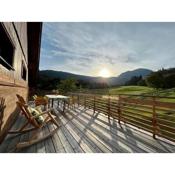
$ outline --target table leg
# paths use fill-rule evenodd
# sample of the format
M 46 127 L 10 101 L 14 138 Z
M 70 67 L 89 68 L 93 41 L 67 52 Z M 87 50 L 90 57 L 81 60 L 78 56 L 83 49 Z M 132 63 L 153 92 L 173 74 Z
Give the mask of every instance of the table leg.
M 60 102 L 58 98 L 58 109 L 60 106 Z
M 48 109 L 50 109 L 50 98 L 48 101 Z
M 66 103 L 64 99 L 63 104 L 63 113 L 65 110 L 65 105 Z
M 52 107 L 53 109 L 54 100 L 53 98 L 52 101 Z

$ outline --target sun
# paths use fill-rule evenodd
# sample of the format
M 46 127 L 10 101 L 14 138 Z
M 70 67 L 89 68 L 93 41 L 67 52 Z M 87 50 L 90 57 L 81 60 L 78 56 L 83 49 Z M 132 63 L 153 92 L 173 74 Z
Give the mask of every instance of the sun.
M 108 69 L 104 68 L 100 70 L 99 75 L 100 76 L 105 78 L 110 77 L 110 71 Z

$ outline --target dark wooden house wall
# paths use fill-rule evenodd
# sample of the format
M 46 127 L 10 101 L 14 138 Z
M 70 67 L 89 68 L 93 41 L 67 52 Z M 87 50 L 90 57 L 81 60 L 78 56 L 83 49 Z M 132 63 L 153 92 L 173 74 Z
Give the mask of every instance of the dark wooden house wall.
M 4 22 L 6 23 L 2 23 L 12 42 L 15 48 L 13 66 L 14 70 L 10 70 L 6 69 L 3 65 L 0 64 L 0 144 L 3 139 L 11 125 L 15 119 L 19 112 L 19 110 L 16 104 L 17 98 L 16 99 L 16 94 L 20 94 L 21 95 L 26 99 L 28 98 L 28 92 L 29 88 L 28 77 L 29 72 L 28 71 L 29 64 L 28 51 L 28 44 L 32 45 L 32 43 L 28 43 L 28 38 L 31 36 L 28 36 L 28 23 L 24 22 Z M 23 80 L 21 75 L 22 65 L 23 64 L 26 68 L 26 80 Z M 38 52 L 38 57 L 34 64 L 38 67 L 39 63 L 39 54 Z M 2 108 L 1 101 L 5 100 L 4 107 L 3 106 Z M 38 46 L 40 50 L 40 45 L 35 44 L 36 48 L 36 50 Z M 33 69 L 36 69 L 34 65 Z

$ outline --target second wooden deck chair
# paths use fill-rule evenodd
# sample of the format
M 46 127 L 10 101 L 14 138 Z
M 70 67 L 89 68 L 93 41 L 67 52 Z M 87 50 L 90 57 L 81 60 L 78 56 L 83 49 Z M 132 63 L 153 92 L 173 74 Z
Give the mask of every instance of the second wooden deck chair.
M 46 110 L 48 103 L 48 99 L 49 98 L 35 95 L 33 96 L 34 100 L 35 106 L 38 106 L 43 105 L 45 110 Z
M 22 134 L 28 132 L 33 131 L 31 138 L 27 141 L 18 143 L 13 151 L 26 147 L 30 146 L 43 140 L 55 134 L 59 127 L 59 126 L 58 122 L 55 119 L 56 116 L 55 116 L 51 114 L 51 110 L 48 110 L 43 112 L 34 108 L 29 107 L 25 102 L 24 104 L 25 100 L 22 97 L 18 95 L 19 102 L 18 100 L 17 103 L 17 104 L 22 111 L 23 112 L 23 116 L 26 118 L 26 122 L 24 124 L 20 129 L 16 130 L 12 130 L 7 133 L 10 134 Z M 52 124 L 54 125 L 53 127 L 54 129 L 48 133 L 48 134 L 41 137 L 36 137 L 40 135 L 42 135 L 38 132 L 42 132 L 42 128 L 48 124 Z

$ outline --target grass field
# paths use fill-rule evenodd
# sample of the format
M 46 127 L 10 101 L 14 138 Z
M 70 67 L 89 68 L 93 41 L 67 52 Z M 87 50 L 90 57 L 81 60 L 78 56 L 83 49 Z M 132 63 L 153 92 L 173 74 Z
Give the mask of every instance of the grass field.
M 115 88 L 111 88 L 109 89 L 109 93 L 112 95 L 120 94 L 124 94 L 139 95 L 145 95 L 162 96 L 171 97 L 175 97 L 175 88 L 169 89 L 163 89 L 165 90 L 161 89 L 157 90 L 153 88 L 142 86 L 120 86 L 122 87 Z
M 154 93 L 155 91 L 155 89 L 147 87 L 141 86 L 120 86 L 122 87 L 115 88 L 111 88 L 109 89 L 109 93 L 112 95 L 121 94 L 125 94 L 138 95 L 145 94 Z
M 113 95 L 122 94 L 138 95 L 149 96 L 164 97 L 166 98 L 162 98 L 159 100 L 163 101 L 168 102 L 175 102 L 175 92 L 175 88 L 170 89 L 166 89 L 162 90 L 162 89 L 157 90 L 149 87 L 139 86 L 124 86 L 117 88 L 113 88 L 109 89 L 109 94 Z M 167 97 L 173 97 L 174 99 L 170 99 Z
M 169 89 L 160 89 L 158 90 L 153 88 L 142 86 L 122 86 L 118 87 L 105 89 L 93 89 L 89 90 L 85 89 L 82 90 L 83 93 L 98 94 L 107 94 L 114 95 L 123 94 L 138 95 L 142 95 L 155 96 L 174 97 L 175 97 L 175 88 Z

